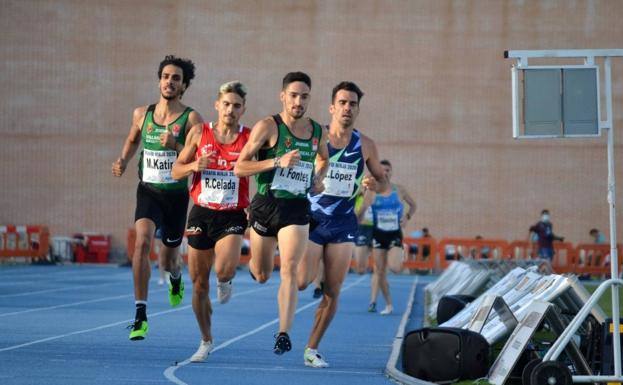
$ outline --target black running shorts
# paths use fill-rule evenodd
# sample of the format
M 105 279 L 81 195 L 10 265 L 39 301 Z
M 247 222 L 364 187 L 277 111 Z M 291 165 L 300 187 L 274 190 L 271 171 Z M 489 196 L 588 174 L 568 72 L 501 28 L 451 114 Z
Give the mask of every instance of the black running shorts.
M 401 230 L 385 232 L 374 228 L 373 233 L 373 242 L 372 246 L 376 249 L 381 249 L 388 250 L 394 247 L 402 247 L 402 232 Z
M 310 223 L 311 214 L 310 209 L 310 201 L 306 198 L 296 198 L 292 199 L 276 198 L 270 195 L 265 195 L 256 194 L 253 199 L 250 206 L 250 225 L 259 235 L 264 236 L 275 237 L 281 228 L 291 225 L 306 225 Z
M 186 233 L 189 246 L 199 250 L 208 250 L 214 248 L 217 241 L 230 234 L 243 235 L 247 227 L 246 213 L 242 210 L 230 210 L 220 211 L 194 205 L 190 211 Z
M 139 182 L 137 189 L 137 203 L 135 213 L 135 221 L 146 218 L 152 220 L 161 231 L 162 237 L 162 242 L 166 247 L 174 248 L 180 245 L 184 234 L 189 197 L 187 189 L 169 191 L 156 189 L 143 182 Z

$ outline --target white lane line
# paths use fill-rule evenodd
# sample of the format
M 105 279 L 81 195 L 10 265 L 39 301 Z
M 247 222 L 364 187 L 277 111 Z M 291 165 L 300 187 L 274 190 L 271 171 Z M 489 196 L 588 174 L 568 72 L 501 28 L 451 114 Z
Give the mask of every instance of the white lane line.
M 225 370 L 244 371 L 242 370 L 257 372 L 261 371 L 268 372 L 305 372 L 309 373 L 309 369 L 295 368 L 273 367 L 253 367 L 247 366 L 243 367 L 235 366 L 213 365 L 215 366 L 210 366 L 210 369 L 221 370 Z M 363 375 L 367 376 L 372 375 L 381 375 L 384 373 L 379 370 L 374 371 L 370 370 L 366 371 L 346 370 L 327 369 L 323 369 L 322 372 L 323 374 L 328 373 L 340 374 L 353 375 Z
M 8 351 L 17 349 L 28 346 L 59 339 L 74 335 L 87 333 L 121 325 L 124 324 L 128 324 L 134 321 L 133 319 L 128 319 L 126 320 L 120 321 L 99 326 L 92 328 L 80 330 L 64 334 L 28 342 L 3 348 L 0 348 L 0 352 Z M 151 318 L 187 309 L 192 307 L 192 304 L 150 314 L 148 318 Z M 259 291 L 268 289 L 271 286 L 264 286 L 259 288 L 242 292 L 232 295 L 232 298 Z M 216 298 L 212 298 L 213 306 L 218 304 Z
M 273 325 L 279 322 L 279 318 L 276 318 L 248 332 L 226 341 L 214 348 L 211 353 L 213 353 L 226 347 L 240 340 L 252 335 Z M 189 385 L 175 376 L 175 371 L 180 368 L 189 364 L 190 362 L 190 357 L 174 366 L 171 366 L 166 369 L 163 374 L 168 380 L 178 385 Z M 342 288 L 341 292 L 344 292 L 357 285 L 367 277 L 364 275 L 352 283 Z M 320 302 L 320 298 L 297 309 L 294 314 L 296 314 Z
M 118 299 L 129 297 L 134 297 L 134 293 L 129 293 L 131 294 L 126 294 L 115 296 L 106 297 L 95 299 L 64 304 L 45 307 L 41 307 L 24 310 L 5 313 L 0 313 L 0 317 L 10 316 L 15 315 L 55 309 L 76 306 L 85 304 L 101 302 Z M 162 292 L 169 289 L 157 289 L 150 292 L 157 293 Z
M 119 282 L 107 282 L 109 283 L 95 284 L 74 286 L 70 286 L 59 288 L 49 289 L 45 289 L 34 291 L 26 292 L 11 294 L 4 295 L 0 295 L 0 300 L 7 298 L 18 297 L 23 296 L 40 294 L 56 292 L 61 291 L 67 291 L 84 288 L 89 288 L 105 286 L 114 285 L 119 285 Z

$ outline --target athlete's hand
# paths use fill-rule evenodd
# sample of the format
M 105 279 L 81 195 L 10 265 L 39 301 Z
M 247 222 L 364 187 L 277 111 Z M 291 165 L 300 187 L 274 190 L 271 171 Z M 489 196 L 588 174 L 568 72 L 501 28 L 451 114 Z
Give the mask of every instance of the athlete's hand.
M 112 163 L 112 174 L 117 177 L 121 177 L 123 174 L 126 168 L 126 163 L 122 158 L 118 158 L 115 162 Z
M 280 168 L 291 168 L 295 166 L 300 161 L 301 157 L 300 153 L 298 149 L 288 152 L 282 156 L 281 156 L 279 164 Z
M 369 175 L 367 175 L 363 177 L 361 185 L 365 189 L 376 191 L 377 186 L 377 182 L 375 178 Z
M 313 177 L 312 184 L 312 192 L 316 194 L 323 192 L 325 188 L 323 180 L 325 179 L 321 178 L 320 179 L 317 175 Z
M 208 168 L 210 164 L 214 162 L 214 160 L 213 155 L 217 152 L 213 151 L 209 151 L 201 155 L 195 162 L 193 169 L 194 172 L 200 172 Z
M 168 126 L 166 130 L 166 131 L 160 135 L 160 142 L 161 146 L 176 150 L 176 139 L 171 130 Z

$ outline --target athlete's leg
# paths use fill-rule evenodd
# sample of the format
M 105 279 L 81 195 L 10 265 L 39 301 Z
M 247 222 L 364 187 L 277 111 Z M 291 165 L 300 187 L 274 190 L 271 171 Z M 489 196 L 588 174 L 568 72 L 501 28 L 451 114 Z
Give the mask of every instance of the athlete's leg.
M 214 267 L 218 282 L 227 282 L 233 279 L 235 275 L 237 266 L 239 265 L 243 235 L 230 234 L 217 241 L 215 247 L 215 260 Z
M 309 225 L 289 225 L 279 230 L 278 234 L 281 266 L 280 271 L 281 281 L 278 295 L 279 311 L 279 332 L 287 332 L 291 327 L 298 299 L 297 282 L 297 271 L 299 262 L 304 254 L 308 243 Z
M 377 290 L 380 289 L 386 303 L 385 311 L 389 311 L 391 313 L 393 309 L 391 295 L 390 296 L 389 286 L 387 278 L 387 271 L 388 249 L 375 249 L 373 253 L 374 257 L 374 261 L 375 271 L 377 282 Z M 381 314 L 389 314 L 382 311 Z
M 369 257 L 371 252 L 369 246 L 358 246 L 354 248 L 353 256 L 355 261 L 355 267 L 354 269 L 356 273 L 361 274 L 365 274 L 367 270 Z
M 214 259 L 214 249 L 204 250 L 198 250 L 189 245 L 188 250 L 188 262 L 189 274 L 193 284 L 192 306 L 202 337 L 202 341 L 212 341 L 211 328 L 211 319 L 212 309 L 209 294 L 209 280 L 210 272 Z
M 215 270 L 217 277 L 217 299 L 219 303 L 224 304 L 228 302 L 232 295 L 233 285 L 232 280 L 235 275 L 236 269 L 240 260 L 241 247 L 242 243 L 242 235 L 234 234 L 229 234 L 216 242 L 215 251 L 216 255 L 215 264 Z
M 146 301 L 148 296 L 148 288 L 151 272 L 149 259 L 149 255 L 156 228 L 156 224 L 150 219 L 146 218 L 142 218 L 135 221 L 136 238 L 132 261 L 132 266 L 134 282 L 134 288 L 135 300 L 140 301 Z
M 251 258 L 249 262 L 249 268 L 251 273 L 259 283 L 265 283 L 270 278 L 274 265 L 274 256 L 277 244 L 277 240 L 276 237 L 267 237 L 259 235 L 252 227 L 250 233 L 250 244 Z
M 175 247 L 169 247 L 163 244 L 160 250 L 160 261 L 164 261 L 163 269 L 174 277 L 179 277 L 181 274 L 181 268 L 182 264 L 180 255 L 179 250 L 179 246 Z
M 389 270 L 395 274 L 399 274 L 403 271 L 404 249 L 401 247 L 397 246 L 395 247 L 391 247 L 388 253 L 388 266 Z
M 305 290 L 311 282 L 315 280 L 319 274 L 319 266 L 322 256 L 325 247 L 312 241 L 308 241 L 308 243 L 305 254 L 303 258 L 298 265 L 297 278 L 298 290 Z
M 330 244 L 326 246 L 323 260 L 325 264 L 324 284 L 323 291 L 323 297 L 316 311 L 311 333 L 308 342 L 308 347 L 316 350 L 319 344 L 337 310 L 339 296 L 342 285 L 349 268 L 351 255 L 352 255 L 354 244 L 349 242 L 345 243 Z
M 387 256 L 388 250 L 375 248 L 373 251 L 374 263 L 374 267 L 371 298 L 371 303 L 376 302 L 379 288 L 380 289 L 386 302 L 387 306 L 391 306 L 391 299 L 387 279 Z

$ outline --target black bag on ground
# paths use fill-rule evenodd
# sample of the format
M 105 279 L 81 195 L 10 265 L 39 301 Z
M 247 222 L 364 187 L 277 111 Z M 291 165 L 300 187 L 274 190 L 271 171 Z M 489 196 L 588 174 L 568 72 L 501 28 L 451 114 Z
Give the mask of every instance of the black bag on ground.
M 487 375 L 489 368 L 489 355 L 490 345 L 482 335 L 465 329 L 436 327 L 413 330 L 405 335 L 402 346 L 402 365 L 404 373 L 419 379 L 441 383 L 452 383 L 460 380 L 477 379 Z
M 437 311 L 437 323 L 440 325 L 450 319 L 464 308 L 471 302 L 476 298 L 469 295 L 446 295 L 441 298 L 438 304 Z

